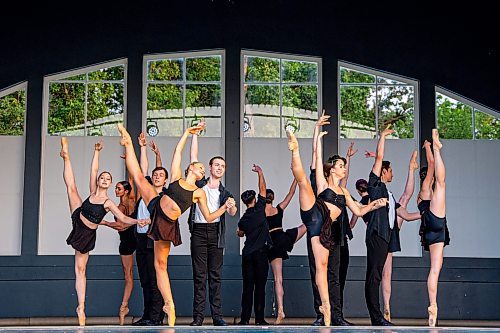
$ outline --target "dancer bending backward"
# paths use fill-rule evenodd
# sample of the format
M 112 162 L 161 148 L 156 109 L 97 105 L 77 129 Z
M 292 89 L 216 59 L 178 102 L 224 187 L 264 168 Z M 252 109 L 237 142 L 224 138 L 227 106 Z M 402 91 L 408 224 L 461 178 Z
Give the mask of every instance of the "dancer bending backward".
M 178 220 L 181 214 L 185 211 L 194 203 L 198 204 L 203 215 L 208 223 L 225 213 L 226 209 L 234 205 L 234 199 L 228 199 L 224 205 L 214 212 L 209 211 L 205 192 L 197 187 L 195 182 L 203 178 L 206 170 L 201 162 L 191 162 L 185 171 L 186 179 L 182 178 L 181 164 L 182 152 L 189 135 L 194 134 L 204 129 L 204 126 L 195 126 L 186 129 L 175 148 L 171 164 L 171 181 L 167 190 L 160 196 L 152 185 L 147 181 L 142 172 L 135 154 L 130 135 L 122 125 L 117 125 L 122 137 L 120 144 L 126 148 L 126 163 L 128 171 L 131 175 L 151 215 L 150 226 L 148 236 L 154 240 L 155 267 L 158 286 L 164 300 L 163 311 L 167 314 L 169 326 L 174 326 L 176 317 L 174 304 L 167 269 L 167 265 L 171 242 L 175 246 L 182 244 Z
M 130 224 L 136 224 L 138 221 L 127 216 L 108 198 L 107 192 L 112 183 L 112 177 L 110 173 L 106 171 L 101 172 L 98 176 L 99 162 L 99 155 L 103 145 L 101 141 L 95 144 L 95 148 L 91 167 L 89 187 L 90 191 L 90 195 L 83 203 L 77 188 L 70 159 L 67 138 L 62 137 L 60 155 L 64 161 L 64 165 L 63 178 L 66 186 L 72 222 L 72 230 L 66 241 L 68 245 L 71 245 L 75 250 L 75 274 L 76 278 L 75 285 L 78 301 L 78 306 L 76 310 L 80 326 L 84 326 L 86 318 L 85 313 L 86 275 L 86 267 L 89 257 L 89 252 L 94 249 L 96 238 L 96 230 L 109 210 L 113 215 L 121 221 Z
M 420 219 L 420 215 L 418 212 L 414 213 L 407 213 L 406 209 L 407 205 L 413 194 L 415 181 L 414 173 L 418 168 L 418 164 L 416 160 L 417 156 L 417 151 L 414 151 L 410 159 L 407 178 L 404 192 L 399 199 L 398 204 L 401 206 L 396 210 L 397 218 L 397 225 L 392 229 L 392 233 L 389 245 L 388 254 L 383 269 L 381 282 L 384 307 L 383 315 L 385 320 L 391 321 L 390 300 L 391 296 L 392 268 L 392 263 L 393 253 L 401 251 L 399 232 L 402 226 L 404 220 L 402 216 L 403 215 L 412 221 Z M 360 196 L 362 197 L 360 202 L 363 204 L 369 203 L 368 186 L 368 182 L 363 179 L 359 179 L 356 183 L 356 188 Z M 359 216 L 353 215 L 350 222 L 351 228 L 354 228 Z M 362 217 L 366 225 L 370 219 L 370 212 Z M 367 152 L 366 157 L 376 157 L 375 153 Z
M 323 315 L 325 325 L 330 327 L 331 321 L 331 309 L 330 305 L 327 278 L 327 269 L 329 250 L 320 241 L 320 237 L 322 229 L 324 223 L 328 223 L 325 229 L 331 229 L 331 216 L 323 198 L 326 196 L 332 198 L 336 197 L 336 193 L 330 194 L 326 193 L 316 199 L 312 188 L 303 169 L 297 140 L 293 133 L 287 131 L 288 139 L 288 147 L 292 154 L 292 172 L 298 184 L 299 190 L 299 195 L 300 211 L 302 222 L 306 225 L 307 231 L 310 237 L 315 260 L 316 270 L 316 275 L 315 279 L 317 284 L 322 304 L 319 309 Z M 387 201 L 383 199 L 374 201 L 367 206 L 362 208 L 358 207 L 344 188 L 339 190 L 346 194 L 348 207 L 355 212 L 362 215 L 371 210 L 385 205 Z M 327 189 L 329 183 L 325 186 L 326 181 L 323 172 L 320 137 L 327 133 L 323 131 L 318 139 L 316 174 L 318 181 L 318 192 L 322 192 Z M 339 159 L 332 164 L 328 166 L 328 179 L 333 183 L 335 180 L 338 188 L 338 180 L 344 177 L 345 169 L 339 166 Z M 340 213 L 341 209 L 332 206 L 333 213 L 331 214 L 335 219 Z M 340 175 L 334 175 L 337 171 Z
M 421 188 L 417 199 L 418 207 L 422 215 L 421 221 L 420 232 L 422 245 L 424 249 L 430 252 L 431 265 L 427 282 L 429 301 L 428 313 L 429 317 L 428 322 L 429 326 L 435 326 L 437 321 L 437 291 L 439 275 L 442 267 L 444 246 L 448 245 L 450 241 L 446 218 L 445 201 L 445 167 L 440 152 L 442 147 L 437 129 L 432 129 L 432 152 L 428 141 L 424 141 L 427 163 L 427 169 L 422 168 L 420 176 L 422 180 Z
M 265 211 L 273 246 L 269 251 L 268 255 L 271 265 L 273 273 L 275 285 L 274 284 L 276 298 L 277 312 L 277 318 L 274 325 L 279 325 L 285 317 L 283 300 L 284 294 L 282 271 L 283 260 L 287 260 L 289 257 L 287 252 L 291 252 L 295 243 L 303 237 L 306 232 L 306 228 L 304 224 L 294 228 L 283 231 L 283 213 L 293 197 L 297 186 L 296 180 L 294 179 L 288 193 L 282 202 L 273 208 L 274 195 L 274 191 L 270 189 L 266 189 L 266 204 Z

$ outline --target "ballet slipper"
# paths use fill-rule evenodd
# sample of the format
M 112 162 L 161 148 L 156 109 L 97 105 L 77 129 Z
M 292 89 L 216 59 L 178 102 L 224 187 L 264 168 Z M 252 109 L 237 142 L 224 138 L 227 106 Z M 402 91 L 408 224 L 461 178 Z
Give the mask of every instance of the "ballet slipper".
M 61 147 L 60 156 L 65 160 L 69 160 L 69 154 L 67 138 L 65 137 L 61 137 Z
M 283 308 L 279 308 L 278 311 L 276 320 L 274 324 L 276 325 L 280 325 L 282 323 L 285 318 L 285 314 Z
M 76 312 L 78 317 L 79 326 L 85 326 L 86 318 L 85 312 L 84 310 L 84 306 L 85 305 L 81 304 L 76 308 Z
M 175 307 L 173 304 L 173 302 L 171 302 L 170 305 L 165 304 L 163 307 L 163 311 L 166 313 L 168 320 L 168 326 L 173 327 L 174 327 L 176 319 L 175 308 Z
M 437 323 L 437 315 L 438 311 L 437 304 L 435 303 L 433 304 L 431 304 L 428 308 L 428 316 L 429 314 L 428 325 L 431 327 L 435 327 Z
M 442 147 L 442 143 L 440 142 L 438 130 L 436 129 L 432 129 L 432 133 L 433 145 L 434 149 L 436 149 L 440 150 Z
M 298 142 L 294 134 L 290 131 L 286 131 L 288 139 L 288 149 L 293 152 L 298 151 Z
M 324 322 L 325 326 L 331 326 L 331 311 L 330 304 L 324 304 L 326 305 L 322 305 L 319 307 L 319 311 L 323 314 Z
M 122 303 L 119 310 L 119 323 L 120 325 L 124 325 L 125 318 L 126 316 L 129 312 L 128 304 L 126 304 Z
M 125 129 L 121 123 L 118 123 L 117 126 L 121 136 L 120 145 L 124 146 L 128 145 L 132 145 L 132 141 L 130 136 L 126 129 Z
M 385 320 L 390 321 L 391 321 L 391 315 L 390 308 L 388 307 L 384 309 L 383 315 Z

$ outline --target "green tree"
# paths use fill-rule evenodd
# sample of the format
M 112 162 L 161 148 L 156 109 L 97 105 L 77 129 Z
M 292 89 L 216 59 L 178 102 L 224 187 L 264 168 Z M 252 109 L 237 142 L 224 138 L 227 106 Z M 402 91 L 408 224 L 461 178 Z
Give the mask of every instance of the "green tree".
M 25 104 L 25 90 L 20 90 L 0 98 L 0 135 L 19 136 L 24 134 L 24 126 Z

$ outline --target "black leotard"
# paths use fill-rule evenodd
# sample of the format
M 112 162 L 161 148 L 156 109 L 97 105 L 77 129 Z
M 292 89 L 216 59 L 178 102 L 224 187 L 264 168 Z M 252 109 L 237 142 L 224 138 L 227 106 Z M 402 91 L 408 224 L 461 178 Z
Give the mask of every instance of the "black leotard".
M 89 199 L 91 197 L 89 197 L 82 203 L 81 208 L 81 213 L 86 219 L 95 224 L 100 224 L 102 220 L 107 213 L 106 209 L 104 207 L 104 203 L 108 200 L 107 198 L 105 202 L 101 204 L 95 204 L 91 203 Z
M 266 216 L 268 224 L 273 245 L 268 254 L 269 261 L 272 261 L 277 258 L 281 258 L 283 260 L 287 260 L 289 257 L 287 252 L 292 252 L 294 244 L 297 238 L 298 228 L 294 228 L 284 231 L 282 228 L 283 213 L 283 209 L 278 205 L 277 207 L 278 213 L 270 216 Z
M 418 208 L 421 214 L 421 223 L 419 231 L 421 238 L 421 243 L 425 250 L 429 251 L 429 246 L 436 243 L 444 242 L 444 246 L 449 245 L 450 241 L 449 231 L 448 230 L 446 217 L 440 218 L 433 214 L 430 209 L 430 200 L 421 200 L 418 204 Z

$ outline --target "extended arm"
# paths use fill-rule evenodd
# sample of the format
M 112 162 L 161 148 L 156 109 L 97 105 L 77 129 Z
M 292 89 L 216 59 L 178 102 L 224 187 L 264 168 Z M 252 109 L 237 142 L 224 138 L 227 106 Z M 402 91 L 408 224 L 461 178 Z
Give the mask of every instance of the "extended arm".
M 316 169 L 316 157 L 317 141 L 318 137 L 323 125 L 325 125 L 330 124 L 329 120 L 330 116 L 329 115 L 325 115 L 325 111 L 324 109 L 321 116 L 316 123 L 314 130 L 312 146 L 312 154 L 311 165 L 310 169 L 312 170 Z
M 372 172 L 379 177 L 380 177 L 381 173 L 383 158 L 384 160 L 385 139 L 387 135 L 394 133 L 394 130 L 390 130 L 390 124 L 384 131 L 380 133 L 380 137 L 377 146 L 376 155 L 374 164 L 372 168 Z
M 266 196 L 266 184 L 262 169 L 261 168 L 261 167 L 255 164 L 253 164 L 253 166 L 252 171 L 257 173 L 258 175 L 258 181 L 259 195 L 265 198 Z
M 115 203 L 110 200 L 107 200 L 104 205 L 104 207 L 110 211 L 119 221 L 132 225 L 138 223 L 138 221 L 125 215 L 116 205 Z
M 158 167 L 162 167 L 162 163 L 161 156 L 160 152 L 156 144 L 152 139 L 149 144 L 151 149 L 154 152 L 155 156 L 155 166 Z
M 404 220 L 409 221 L 413 221 L 421 219 L 421 214 L 418 212 L 409 213 L 406 208 L 402 206 L 398 208 L 396 212 L 398 217 L 402 218 Z
M 411 157 L 408 169 L 408 172 L 406 184 L 404 192 L 400 198 L 399 200 L 399 204 L 404 207 L 406 207 L 414 192 L 415 180 L 414 172 L 418 169 L 418 164 L 416 160 L 417 156 L 417 151 L 414 151 Z
M 321 132 L 318 137 L 317 141 L 316 152 L 316 169 L 315 173 L 316 177 L 317 191 L 318 194 L 328 187 L 328 184 L 326 178 L 325 180 L 322 158 L 322 139 L 321 141 L 322 136 L 326 135 L 328 133 L 326 132 Z
M 182 158 L 182 152 L 188 137 L 191 134 L 193 134 L 203 129 L 203 126 L 198 125 L 193 127 L 187 128 L 181 137 L 175 148 L 171 164 L 171 183 L 181 178 L 182 176 L 181 164 Z
M 288 193 L 284 199 L 279 205 L 283 211 L 284 211 L 289 204 L 294 195 L 296 190 L 297 184 L 296 180 L 294 179 Z
M 190 161 L 191 163 L 196 162 L 198 162 L 198 135 L 194 134 L 193 133 L 192 138 L 190 152 Z
M 343 189 L 346 199 L 346 204 L 348 208 L 352 211 L 352 213 L 358 216 L 362 216 L 371 211 L 377 209 L 386 205 L 387 203 L 387 199 L 385 198 L 375 200 L 366 205 L 359 205 L 353 200 L 346 188 Z
M 350 161 L 351 157 L 354 156 L 357 151 L 357 149 L 355 150 L 353 149 L 354 145 L 354 142 L 351 142 L 346 155 L 346 162 L 345 166 L 346 172 L 345 177 L 342 179 L 341 180 L 339 184 L 342 187 L 346 187 L 349 175 Z
M 97 188 L 97 177 L 99 166 L 99 159 L 100 151 L 101 151 L 103 147 L 103 141 L 99 141 L 95 144 L 95 148 L 91 166 L 90 179 L 89 184 L 90 194 L 92 194 L 96 192 Z
M 229 207 L 234 204 L 234 198 L 229 198 L 220 208 L 213 212 L 210 212 L 208 206 L 205 192 L 201 189 L 198 189 L 194 192 L 196 193 L 197 201 L 198 206 L 203 216 L 208 223 L 210 223 L 217 218 L 224 214 Z
M 142 131 L 138 138 L 138 140 L 140 148 L 140 166 L 143 176 L 147 176 L 148 172 L 149 164 L 147 156 L 147 149 L 146 144 L 147 144 L 146 140 L 145 135 Z

